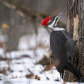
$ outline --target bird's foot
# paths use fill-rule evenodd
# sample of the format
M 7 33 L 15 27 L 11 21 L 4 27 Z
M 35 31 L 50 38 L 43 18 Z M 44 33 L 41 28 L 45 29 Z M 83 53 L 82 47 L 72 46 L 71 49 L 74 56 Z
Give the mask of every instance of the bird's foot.
M 79 36 L 79 40 L 82 39 L 84 39 L 84 36 Z
M 54 80 L 56 81 L 60 81 L 62 80 L 57 77 L 58 78 Z
M 55 81 L 59 81 L 59 79 L 55 79 Z
M 77 40 L 84 39 L 84 36 L 79 36 L 79 38 L 78 39 L 74 41 L 74 45 L 77 45 L 75 44 L 79 41 Z

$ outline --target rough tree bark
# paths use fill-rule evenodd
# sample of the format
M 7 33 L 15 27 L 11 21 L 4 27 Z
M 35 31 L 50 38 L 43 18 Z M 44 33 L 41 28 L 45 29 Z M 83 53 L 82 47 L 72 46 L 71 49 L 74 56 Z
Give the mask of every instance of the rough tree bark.
M 67 11 L 68 15 L 67 26 L 67 30 L 73 32 L 72 36 L 73 40 L 75 40 L 80 36 L 84 36 L 84 0 L 68 0 Z M 77 43 L 75 48 L 75 52 L 71 60 L 71 62 L 77 69 L 82 75 L 84 78 L 84 39 L 80 39 Z M 65 81 L 77 81 L 77 79 L 71 72 L 65 71 L 64 80 Z M 81 34 L 80 32 L 81 30 Z

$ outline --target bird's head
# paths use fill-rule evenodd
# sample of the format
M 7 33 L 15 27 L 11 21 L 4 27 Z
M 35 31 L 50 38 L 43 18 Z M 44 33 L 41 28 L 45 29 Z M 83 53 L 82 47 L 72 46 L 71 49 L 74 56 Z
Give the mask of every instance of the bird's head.
M 57 24 L 58 21 L 63 13 L 65 13 L 65 11 L 64 11 L 58 15 L 50 17 L 51 16 L 49 16 L 42 20 L 41 25 L 42 27 L 42 25 L 45 26 L 46 26 L 52 30 L 54 30 L 56 28 Z

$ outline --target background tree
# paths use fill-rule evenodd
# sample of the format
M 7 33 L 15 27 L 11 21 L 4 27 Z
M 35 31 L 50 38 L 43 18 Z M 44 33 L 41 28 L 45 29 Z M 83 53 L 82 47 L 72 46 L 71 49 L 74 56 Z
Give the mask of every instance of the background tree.
M 50 0 L 45 0 L 47 1 L 43 0 L 0 0 L 0 20 L 1 18 L 0 25 L 1 31 L 3 31 L 3 34 L 7 36 L 8 36 L 8 40 L 6 42 L 6 46 L 5 48 L 7 49 L 5 49 L 7 52 L 17 50 L 19 39 L 22 36 L 28 34 L 36 33 L 37 35 L 37 27 L 39 26 L 41 19 L 47 17 L 49 15 L 53 15 L 51 16 L 55 15 L 64 10 L 64 7 L 66 7 L 65 3 L 66 4 L 63 0 L 55 1 L 57 0 L 53 0 L 53 2 Z M 1 28 L 3 23 L 5 23 L 10 27 L 8 28 L 3 28 L 3 29 Z M 60 5 L 60 9 L 59 6 L 57 3 L 60 3 L 60 1 L 64 4 L 65 5 Z M 63 19 L 61 19 L 65 25 L 66 21 L 67 20 L 63 21 Z M 59 11 L 58 9 L 59 7 Z
M 68 16 L 67 25 L 67 30 L 73 32 L 72 37 L 75 41 L 79 36 L 84 36 L 84 0 L 68 0 L 67 8 L 68 6 L 67 11 Z M 79 70 L 83 77 L 84 77 L 84 39 L 80 39 L 78 43 L 77 41 L 75 52 L 71 60 L 72 64 Z M 70 72 L 65 71 L 65 73 L 64 80 L 67 81 L 77 81 L 76 77 Z

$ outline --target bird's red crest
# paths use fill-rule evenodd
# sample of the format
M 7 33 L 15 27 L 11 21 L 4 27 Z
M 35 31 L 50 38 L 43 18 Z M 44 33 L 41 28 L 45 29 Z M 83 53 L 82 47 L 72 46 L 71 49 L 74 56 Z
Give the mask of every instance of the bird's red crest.
M 42 20 L 41 25 L 47 25 L 47 23 L 50 19 L 49 15 L 47 18 L 46 16 L 46 18 Z

